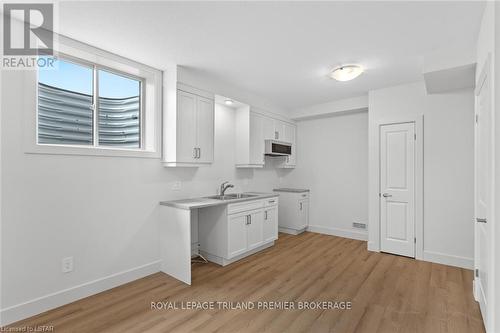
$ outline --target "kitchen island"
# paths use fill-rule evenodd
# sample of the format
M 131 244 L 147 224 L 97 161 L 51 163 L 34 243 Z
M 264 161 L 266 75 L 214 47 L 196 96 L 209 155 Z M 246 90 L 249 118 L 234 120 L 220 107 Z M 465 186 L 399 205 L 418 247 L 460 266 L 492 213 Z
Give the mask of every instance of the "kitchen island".
M 248 192 L 244 193 L 227 195 L 223 197 L 217 196 L 194 198 L 160 202 L 161 207 L 160 240 L 162 264 L 161 271 L 187 284 L 191 284 L 192 230 L 191 225 L 196 222 L 199 226 L 198 233 L 200 248 L 200 253 L 210 261 L 224 266 L 273 245 L 278 236 L 278 193 L 272 193 Z

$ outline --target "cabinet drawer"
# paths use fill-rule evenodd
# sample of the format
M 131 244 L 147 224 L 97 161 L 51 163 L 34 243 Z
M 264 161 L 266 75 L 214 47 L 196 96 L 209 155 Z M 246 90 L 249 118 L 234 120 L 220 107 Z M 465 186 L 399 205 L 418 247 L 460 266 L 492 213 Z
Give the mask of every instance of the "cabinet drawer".
M 278 197 L 271 197 L 273 198 L 268 198 L 264 200 L 264 207 L 268 207 L 278 205 Z
M 229 204 L 228 203 L 227 210 L 228 215 L 251 210 L 259 209 L 264 207 L 264 201 L 262 200 L 255 200 L 253 201 L 243 202 L 239 203 Z

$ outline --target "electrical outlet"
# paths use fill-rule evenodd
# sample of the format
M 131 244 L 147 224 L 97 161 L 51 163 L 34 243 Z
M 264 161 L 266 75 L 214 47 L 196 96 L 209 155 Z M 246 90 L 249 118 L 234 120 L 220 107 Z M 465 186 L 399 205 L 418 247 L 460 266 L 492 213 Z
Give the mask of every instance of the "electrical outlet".
M 181 181 L 176 181 L 174 182 L 173 182 L 172 186 L 172 190 L 177 191 L 181 190 L 182 186 L 182 185 Z
M 62 259 L 62 272 L 64 273 L 68 273 L 72 271 L 73 271 L 73 257 L 67 257 Z

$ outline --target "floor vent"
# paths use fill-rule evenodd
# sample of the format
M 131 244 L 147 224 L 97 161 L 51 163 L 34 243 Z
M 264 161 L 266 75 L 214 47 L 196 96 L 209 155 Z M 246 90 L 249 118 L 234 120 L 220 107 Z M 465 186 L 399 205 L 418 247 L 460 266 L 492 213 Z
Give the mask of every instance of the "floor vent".
M 353 224 L 352 224 L 354 228 L 362 229 L 366 229 L 366 223 L 353 222 Z

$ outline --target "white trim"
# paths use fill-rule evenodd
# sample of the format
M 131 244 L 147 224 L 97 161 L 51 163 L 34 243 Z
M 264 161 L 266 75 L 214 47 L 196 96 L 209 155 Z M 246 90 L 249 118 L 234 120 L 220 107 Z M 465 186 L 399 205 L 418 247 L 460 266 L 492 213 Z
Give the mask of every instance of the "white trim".
M 472 258 L 458 256 L 425 250 L 423 254 L 423 260 L 425 261 L 442 264 L 452 266 L 459 267 L 472 270 L 474 266 L 474 259 Z
M 16 305 L 5 308 L 0 311 L 2 321 L 0 323 L 0 327 L 41 313 L 55 308 L 78 300 L 130 282 L 135 280 L 155 273 L 160 271 L 161 259 L 153 262 L 91 281 L 24 302 Z
M 55 47 L 55 54 L 59 53 L 81 61 L 90 63 L 111 71 L 143 80 L 141 106 L 142 110 L 141 119 L 141 149 L 135 149 L 107 147 L 42 144 L 38 144 L 37 129 L 37 81 L 38 71 L 33 71 L 26 74 L 24 83 L 25 90 L 23 122 L 24 138 L 24 153 L 98 156 L 127 157 L 161 158 L 162 118 L 162 71 L 106 51 L 60 35 L 59 42 Z
M 307 229 L 309 232 L 313 232 L 347 238 L 359 240 L 366 241 L 368 240 L 368 236 L 367 232 L 364 232 L 353 230 L 337 228 L 327 227 L 316 225 L 309 225 Z

